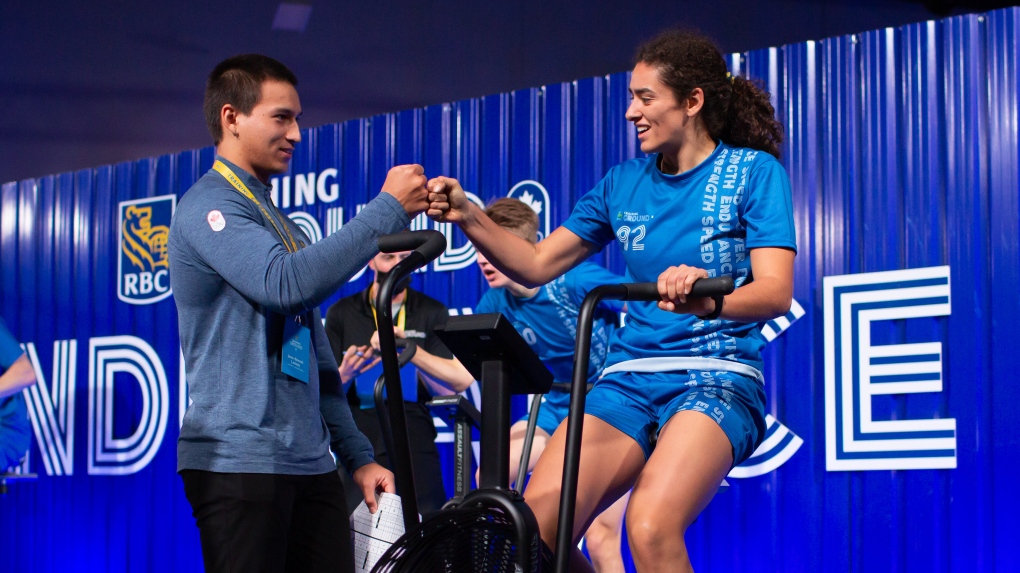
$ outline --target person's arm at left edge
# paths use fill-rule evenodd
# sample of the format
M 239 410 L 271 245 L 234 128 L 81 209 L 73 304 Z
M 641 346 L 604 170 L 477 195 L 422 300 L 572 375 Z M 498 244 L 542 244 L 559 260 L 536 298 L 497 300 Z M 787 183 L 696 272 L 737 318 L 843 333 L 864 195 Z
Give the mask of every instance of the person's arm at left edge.
M 374 461 L 374 452 L 370 442 L 358 429 L 354 422 L 343 390 L 337 365 L 320 318 L 320 313 L 317 308 L 313 314 L 313 321 L 316 358 L 320 384 L 320 412 L 329 430 L 331 447 L 362 492 L 370 512 L 374 513 L 377 507 L 375 493 L 380 491 L 395 493 L 395 480 L 393 474 Z
M 6 398 L 19 392 L 24 389 L 33 385 L 36 381 L 36 377 L 35 372 L 26 354 L 22 353 L 0 377 L 0 399 Z
M 37 382 L 35 372 L 28 358 L 17 341 L 7 328 L 5 323 L 0 318 L 0 371 L 4 371 L 0 378 L 0 399 L 13 395 Z

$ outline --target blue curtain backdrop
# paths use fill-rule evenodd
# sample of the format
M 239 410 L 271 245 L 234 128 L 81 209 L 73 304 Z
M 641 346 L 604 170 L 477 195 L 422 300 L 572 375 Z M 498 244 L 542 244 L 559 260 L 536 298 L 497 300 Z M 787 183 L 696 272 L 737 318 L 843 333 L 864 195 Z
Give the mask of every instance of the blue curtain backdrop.
M 1020 470 L 1019 387 L 1016 383 L 1020 284 L 1017 36 L 1020 10 L 1011 9 L 731 55 L 731 71 L 764 80 L 787 132 L 781 158 L 791 178 L 798 236 L 795 299 L 804 313 L 772 325 L 781 335 L 765 349 L 770 413 L 804 444 L 765 475 L 732 479 L 687 534 L 690 551 L 698 571 L 1018 571 L 1020 560 L 1014 541 L 1020 494 L 1012 482 Z M 205 149 L 7 184 L 0 189 L 0 312 L 39 368 L 42 384 L 27 392 L 36 436 L 26 469 L 41 474 L 37 482 L 16 482 L 0 501 L 0 553 L 4 571 L 189 571 L 201 569 L 198 535 L 174 465 L 183 394 L 175 306 L 167 294 L 159 239 L 176 199 L 212 164 L 213 149 Z M 388 168 L 396 163 L 422 162 L 428 175 L 454 175 L 483 202 L 509 194 L 532 201 L 553 229 L 611 166 L 640 154 L 632 126 L 625 121 L 628 74 L 613 74 L 304 130 L 288 175 L 277 178 L 277 203 L 312 235 L 332 233 L 378 192 Z M 872 395 L 870 417 L 879 421 L 955 419 L 950 469 L 839 470 L 827 446 L 827 403 L 826 308 L 827 277 L 948 266 L 952 313 L 876 322 L 867 335 L 881 345 L 938 343 L 936 386 L 925 392 Z M 463 234 L 441 227 L 450 240 L 446 254 L 414 283 L 458 313 L 472 308 L 485 289 Z M 620 250 L 611 244 L 597 259 L 622 272 Z M 131 263 L 129 237 L 142 238 L 145 262 Z M 346 295 L 365 287 L 370 276 L 360 276 L 336 295 Z M 421 218 L 415 227 L 437 227 Z

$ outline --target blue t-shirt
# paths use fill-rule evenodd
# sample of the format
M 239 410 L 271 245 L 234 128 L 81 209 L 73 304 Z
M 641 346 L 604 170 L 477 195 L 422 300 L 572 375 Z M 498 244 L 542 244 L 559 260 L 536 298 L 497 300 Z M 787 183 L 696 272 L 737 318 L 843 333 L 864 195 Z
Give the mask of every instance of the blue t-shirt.
M 25 401 L 22 392 L 0 399 L 0 474 L 8 468 L 17 464 L 29 448 L 31 430 Z M 2 374 L 23 354 L 23 350 L 7 328 L 2 318 L 0 318 L 0 374 Z
M 620 243 L 630 278 L 637 282 L 653 282 L 668 266 L 684 264 L 705 269 L 710 276 L 730 275 L 738 287 L 752 281 L 749 250 L 762 247 L 776 247 L 796 250 L 791 191 L 787 175 L 777 160 L 767 153 L 745 148 L 734 148 L 720 143 L 710 156 L 696 167 L 679 175 L 664 175 L 657 166 L 658 155 L 631 160 L 614 167 L 594 189 L 582 197 L 563 226 L 588 242 L 601 246 L 615 240 Z M 722 320 L 704 321 L 692 315 L 682 315 L 661 311 L 654 302 L 629 302 L 626 326 L 617 331 L 606 366 L 633 359 L 664 357 L 725 359 L 742 363 L 761 371 L 760 351 L 765 343 L 759 325 Z
M 556 383 L 571 383 L 577 324 L 577 316 L 582 302 L 589 291 L 600 285 L 628 282 L 623 278 L 593 263 L 584 262 L 562 276 L 539 288 L 538 292 L 530 298 L 518 298 L 504 288 L 491 289 L 485 293 L 475 309 L 476 313 L 502 313 L 513 325 L 552 373 Z M 615 314 L 623 305 L 618 301 L 605 301 L 593 325 L 588 380 L 593 383 L 601 371 L 608 352 L 610 338 L 615 329 Z

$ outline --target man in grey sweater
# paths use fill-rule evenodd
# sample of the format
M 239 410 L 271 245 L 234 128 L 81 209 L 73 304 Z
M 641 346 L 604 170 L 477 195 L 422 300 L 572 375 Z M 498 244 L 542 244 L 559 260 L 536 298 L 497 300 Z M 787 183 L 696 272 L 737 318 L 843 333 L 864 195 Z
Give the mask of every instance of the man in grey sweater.
M 301 112 L 294 74 L 281 63 L 261 55 L 242 55 L 223 61 L 212 72 L 207 83 L 204 112 L 216 145 L 216 163 L 179 201 L 169 234 L 169 271 L 178 313 L 181 343 L 192 404 L 185 414 L 178 445 L 178 469 L 200 533 L 206 571 L 332 571 L 353 569 L 344 493 L 330 449 L 334 450 L 373 510 L 377 491 L 394 492 L 392 473 L 373 462 L 372 446 L 356 428 L 341 390 L 338 368 L 324 332 L 318 307 L 376 254 L 376 237 L 401 230 L 428 205 L 422 166 L 408 164 L 391 169 L 378 196 L 337 232 L 312 245 L 299 228 L 273 206 L 268 183 L 271 176 L 285 172 L 300 136 L 297 120 Z

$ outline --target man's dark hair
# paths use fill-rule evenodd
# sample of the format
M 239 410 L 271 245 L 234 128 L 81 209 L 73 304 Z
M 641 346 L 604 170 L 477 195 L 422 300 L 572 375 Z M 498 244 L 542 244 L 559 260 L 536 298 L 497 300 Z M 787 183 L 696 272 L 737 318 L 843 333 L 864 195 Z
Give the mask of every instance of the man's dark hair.
M 241 113 L 248 115 L 260 100 L 262 83 L 268 80 L 283 81 L 295 86 L 298 82 L 293 72 L 280 62 L 270 57 L 259 54 L 244 54 L 229 58 L 219 63 L 209 75 L 206 87 L 203 107 L 208 127 L 216 145 L 221 142 L 223 135 L 220 114 L 223 105 L 231 104 Z

